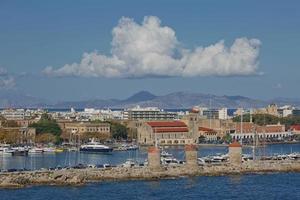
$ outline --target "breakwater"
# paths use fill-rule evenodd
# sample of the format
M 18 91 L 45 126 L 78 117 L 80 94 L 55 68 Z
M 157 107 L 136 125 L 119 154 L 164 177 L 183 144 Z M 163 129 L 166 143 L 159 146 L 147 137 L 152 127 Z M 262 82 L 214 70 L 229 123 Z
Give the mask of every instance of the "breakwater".
M 164 167 L 155 170 L 147 166 L 135 167 L 116 167 L 100 169 L 96 168 L 76 169 L 46 170 L 22 172 L 6 172 L 0 173 L 0 188 L 17 188 L 34 185 L 82 185 L 90 182 L 99 181 L 106 181 L 111 180 L 115 181 L 130 180 L 151 180 L 169 178 L 176 178 L 184 176 L 215 176 L 237 174 L 257 173 L 280 172 L 300 172 L 300 160 L 289 161 L 283 160 L 279 160 L 277 161 L 250 161 L 244 162 L 240 165 L 233 165 L 230 163 L 224 163 L 216 165 L 212 165 L 208 164 L 203 166 L 197 166 L 183 165 Z

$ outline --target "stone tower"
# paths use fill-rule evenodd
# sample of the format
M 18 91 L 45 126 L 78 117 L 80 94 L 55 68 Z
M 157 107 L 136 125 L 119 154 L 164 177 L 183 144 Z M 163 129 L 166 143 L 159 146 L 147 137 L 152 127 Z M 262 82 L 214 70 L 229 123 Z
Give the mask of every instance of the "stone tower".
M 231 165 L 237 166 L 241 165 L 242 161 L 242 145 L 239 143 L 235 141 L 236 142 L 234 142 L 230 144 L 229 145 L 229 161 Z
M 192 144 L 187 144 L 189 145 L 185 145 L 185 154 L 186 166 L 191 167 L 189 168 L 194 168 L 198 166 L 197 146 L 196 148 L 196 146 Z
M 198 143 L 199 137 L 197 136 L 199 136 L 198 132 L 199 126 L 198 127 L 199 117 L 199 110 L 196 108 L 192 108 L 190 112 L 189 111 L 188 120 L 188 125 L 190 133 L 190 136 L 189 137 L 193 139 L 193 143 Z
M 160 149 L 158 147 L 152 146 L 148 148 L 148 167 L 152 170 L 159 170 L 161 168 Z

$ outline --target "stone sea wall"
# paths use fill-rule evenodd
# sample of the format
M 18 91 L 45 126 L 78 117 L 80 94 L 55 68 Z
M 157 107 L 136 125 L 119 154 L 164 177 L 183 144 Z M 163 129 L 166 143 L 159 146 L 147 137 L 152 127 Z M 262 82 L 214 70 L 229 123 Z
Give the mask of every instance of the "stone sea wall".
M 240 165 L 233 165 L 229 163 L 224 163 L 216 165 L 193 166 L 185 165 L 181 165 L 169 167 L 164 167 L 154 170 L 147 167 L 133 167 L 129 168 L 123 167 L 118 167 L 102 169 L 93 168 L 81 169 L 65 169 L 54 171 L 39 171 L 17 172 L 12 172 L 0 173 L 0 188 L 17 188 L 34 185 L 82 185 L 89 182 L 100 181 L 108 181 L 112 180 L 116 181 L 129 180 L 150 180 L 168 178 L 173 178 L 185 176 L 211 176 L 235 174 L 257 173 L 276 172 L 300 172 L 300 160 L 290 161 L 283 161 L 250 161 L 244 162 Z

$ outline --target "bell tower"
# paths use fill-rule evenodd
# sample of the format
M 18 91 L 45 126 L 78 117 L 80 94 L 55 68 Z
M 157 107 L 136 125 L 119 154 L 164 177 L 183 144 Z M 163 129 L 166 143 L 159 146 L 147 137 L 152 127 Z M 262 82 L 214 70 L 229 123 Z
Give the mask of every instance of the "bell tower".
M 189 133 L 190 134 L 189 137 L 192 138 L 194 143 L 198 143 L 199 142 L 198 139 L 199 141 L 198 129 L 199 113 L 200 112 L 199 109 L 198 109 L 194 107 L 195 108 L 192 108 L 188 115 L 188 119 Z

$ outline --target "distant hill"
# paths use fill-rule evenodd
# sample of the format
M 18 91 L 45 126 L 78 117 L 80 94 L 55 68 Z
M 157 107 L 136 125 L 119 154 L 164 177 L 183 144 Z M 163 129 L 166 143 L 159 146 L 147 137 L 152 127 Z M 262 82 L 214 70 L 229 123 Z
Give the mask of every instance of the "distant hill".
M 39 107 L 50 108 L 72 108 L 70 107 L 79 108 L 91 107 L 98 108 L 127 108 L 139 105 L 144 107 L 147 106 L 153 106 L 165 109 L 179 109 L 190 108 L 194 106 L 199 106 L 217 108 L 223 107 L 232 108 L 244 107 L 245 108 L 251 108 L 264 107 L 271 103 L 275 103 L 279 105 L 284 105 L 289 104 L 295 106 L 300 106 L 300 99 L 277 98 L 265 101 L 265 100 L 254 99 L 242 96 L 226 96 L 228 95 L 221 96 L 209 94 L 186 92 L 176 92 L 164 95 L 158 96 L 146 91 L 139 92 L 123 100 L 117 99 L 96 99 L 81 101 L 65 101 L 54 103 L 48 102 L 46 100 L 15 92 L 0 91 L 0 108 L 19 107 L 30 107 L 35 108 Z
M 13 108 L 32 107 L 43 107 L 47 106 L 50 102 L 47 101 L 47 100 L 35 97 L 15 91 L 1 90 L 0 93 L 0 108 Z
M 130 103 L 139 102 L 151 100 L 155 99 L 158 96 L 156 96 L 151 93 L 147 91 L 141 91 L 131 96 L 123 101 L 122 102 L 122 103 L 126 103 L 126 102 Z
M 83 101 L 65 102 L 61 102 L 52 106 L 56 108 L 68 108 L 72 107 L 79 108 L 89 107 L 104 108 L 126 108 L 133 107 L 137 105 L 144 107 L 149 106 L 153 106 L 166 109 L 177 109 L 190 108 L 197 105 L 198 106 L 217 108 L 221 107 L 234 108 L 242 107 L 247 108 L 253 108 L 264 107 L 271 103 L 275 102 L 280 105 L 289 104 L 296 106 L 300 106 L 300 101 L 284 99 L 284 101 L 280 101 L 280 99 L 275 99 L 268 101 L 250 98 L 242 96 L 226 96 L 228 95 L 221 96 L 209 94 L 196 93 L 186 92 L 179 92 L 171 93 L 166 95 L 158 96 L 154 95 L 149 92 L 145 91 L 141 91 L 133 95 L 126 99 L 122 100 L 113 99 L 105 100 L 93 100 Z
M 267 102 L 262 101 L 239 96 L 219 96 L 208 94 L 195 93 L 185 92 L 177 92 L 161 96 L 157 96 L 156 98 L 138 103 L 139 105 L 144 106 L 156 106 L 162 108 L 188 108 L 192 107 L 196 105 L 205 107 L 209 107 L 211 104 L 211 107 L 226 107 L 230 108 L 245 107 L 261 107 L 267 105 Z M 127 107 L 134 106 L 134 104 L 125 105 L 122 107 Z

